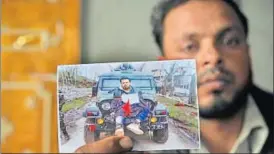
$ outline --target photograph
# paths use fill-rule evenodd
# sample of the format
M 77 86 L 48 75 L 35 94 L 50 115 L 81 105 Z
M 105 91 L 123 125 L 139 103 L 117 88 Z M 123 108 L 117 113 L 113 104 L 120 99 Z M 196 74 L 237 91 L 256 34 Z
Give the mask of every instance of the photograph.
M 197 93 L 196 61 L 192 59 L 174 60 L 152 61 L 99 63 L 70 65 L 59 65 L 57 69 L 57 74 L 58 82 L 57 86 L 58 96 L 58 130 L 59 152 L 64 153 L 72 153 L 79 147 L 102 139 L 109 136 L 129 136 L 133 142 L 133 147 L 132 151 L 144 151 L 200 149 L 200 135 L 199 112 Z

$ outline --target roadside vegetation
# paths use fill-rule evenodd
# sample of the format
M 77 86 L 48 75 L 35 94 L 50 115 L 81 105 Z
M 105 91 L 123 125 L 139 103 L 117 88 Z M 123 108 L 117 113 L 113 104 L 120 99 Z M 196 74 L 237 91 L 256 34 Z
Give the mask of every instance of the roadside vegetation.
M 189 133 L 195 136 L 197 136 L 199 132 L 198 126 L 197 109 L 191 107 L 185 106 L 175 106 L 176 102 L 177 104 L 176 100 L 174 100 L 160 96 L 157 97 L 158 101 L 163 104 L 168 108 L 169 112 L 169 117 L 173 119 L 182 123 L 182 125 L 180 125 L 181 128 L 185 130 Z
M 66 112 L 72 109 L 78 109 L 85 105 L 86 101 L 85 102 L 85 97 L 79 97 L 81 98 L 76 98 L 71 101 L 65 103 L 62 108 L 62 112 Z

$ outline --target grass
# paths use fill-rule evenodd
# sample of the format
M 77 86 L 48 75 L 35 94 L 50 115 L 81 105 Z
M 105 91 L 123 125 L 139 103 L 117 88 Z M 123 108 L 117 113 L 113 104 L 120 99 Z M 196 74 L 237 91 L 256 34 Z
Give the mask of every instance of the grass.
M 65 103 L 62 108 L 62 112 L 66 112 L 74 108 L 79 108 L 83 106 L 86 102 L 85 103 L 84 98 L 77 98 L 75 99 L 70 102 Z
M 176 101 L 171 99 L 160 96 L 156 98 L 158 99 L 157 100 L 165 105 L 172 105 L 176 103 Z
M 184 113 L 183 109 L 178 107 L 169 105 L 170 106 L 167 106 L 169 110 L 170 114 L 170 117 L 178 120 L 181 121 L 187 125 L 190 126 L 197 128 L 198 128 L 198 121 L 195 117 L 187 115 L 188 114 Z
M 194 109 L 189 109 L 189 107 L 185 106 L 183 108 L 175 106 L 174 105 L 176 102 L 176 100 L 174 100 L 167 98 L 159 96 L 158 98 L 157 98 L 160 103 L 162 103 L 167 106 L 168 110 L 169 110 L 170 116 L 171 118 L 176 119 L 183 122 L 185 124 L 190 128 L 191 128 L 192 126 L 193 130 L 198 131 L 196 130 L 198 127 L 198 121 L 194 116 L 190 116 L 185 113 L 188 112 Z

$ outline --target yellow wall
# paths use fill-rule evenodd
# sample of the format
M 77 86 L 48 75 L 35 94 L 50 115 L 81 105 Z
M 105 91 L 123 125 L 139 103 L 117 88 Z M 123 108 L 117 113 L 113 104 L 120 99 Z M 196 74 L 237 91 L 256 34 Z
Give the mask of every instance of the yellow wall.
M 57 129 L 57 108 L 56 75 L 57 65 L 62 64 L 75 64 L 80 62 L 80 1 L 76 0 L 2 0 L 1 42 L 1 106 L 1 148 L 2 152 L 57 152 L 58 148 Z

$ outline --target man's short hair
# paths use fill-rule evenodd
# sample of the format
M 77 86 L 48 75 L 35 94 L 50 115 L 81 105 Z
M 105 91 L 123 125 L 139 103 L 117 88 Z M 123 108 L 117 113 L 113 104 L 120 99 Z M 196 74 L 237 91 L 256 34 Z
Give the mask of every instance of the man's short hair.
M 163 46 L 162 42 L 163 32 L 163 22 L 167 14 L 173 9 L 189 1 L 190 0 L 161 0 L 153 9 L 153 11 L 151 17 L 151 23 L 153 30 L 153 35 L 155 40 L 163 55 Z M 235 12 L 239 18 L 243 26 L 246 37 L 248 36 L 248 20 L 242 12 L 237 4 L 234 0 L 221 0 L 223 1 L 231 7 Z
M 124 76 L 120 78 L 120 82 L 121 84 L 122 80 L 127 80 L 132 81 L 127 77 Z

